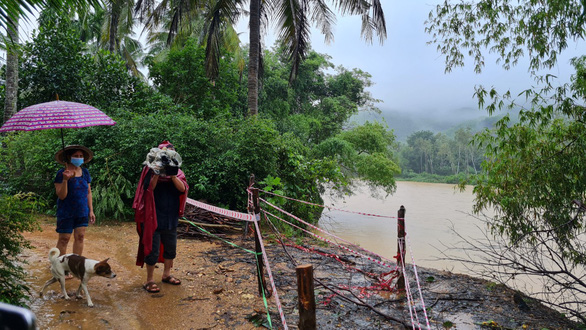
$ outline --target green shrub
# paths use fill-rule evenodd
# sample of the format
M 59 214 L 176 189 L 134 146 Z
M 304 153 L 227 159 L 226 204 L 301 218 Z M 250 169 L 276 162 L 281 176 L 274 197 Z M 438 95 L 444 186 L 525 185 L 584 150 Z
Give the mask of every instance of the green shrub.
M 0 195 L 0 252 L 0 293 L 0 301 L 6 303 L 16 305 L 25 306 L 25 301 L 29 299 L 26 293 L 30 290 L 25 282 L 26 273 L 22 266 L 22 259 L 16 257 L 26 248 L 30 248 L 29 244 L 22 235 L 22 231 L 32 231 L 39 228 L 35 215 L 43 204 L 33 193 L 21 194 L 13 195 Z

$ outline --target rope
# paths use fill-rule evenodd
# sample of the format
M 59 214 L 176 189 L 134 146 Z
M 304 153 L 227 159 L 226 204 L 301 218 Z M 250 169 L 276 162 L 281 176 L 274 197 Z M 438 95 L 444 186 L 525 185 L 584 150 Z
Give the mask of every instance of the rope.
M 275 196 L 284 198 L 290 200 L 302 203 L 304 204 L 316 206 L 329 209 L 330 210 L 336 210 L 338 211 L 350 213 L 363 215 L 368 216 L 386 218 L 396 218 L 392 216 L 390 216 L 373 214 L 346 210 L 332 207 L 300 200 L 285 196 L 266 191 L 262 190 L 259 190 L 259 191 Z
M 401 260 L 401 264 L 400 266 L 403 272 L 405 285 L 406 294 L 408 302 L 409 311 L 412 325 L 415 330 L 415 322 L 413 314 L 413 305 L 412 294 L 411 294 L 409 281 L 407 279 L 406 269 L 404 259 Z M 401 255 L 405 255 L 403 253 L 402 244 L 398 244 Z M 399 238 L 398 241 L 404 240 L 404 238 Z M 415 310 L 415 318 L 417 318 L 417 314 Z
M 326 231 L 311 224 L 280 208 L 263 199 L 259 199 L 264 202 L 283 213 L 296 220 L 316 230 L 331 236 L 352 246 L 371 254 L 376 256 L 384 260 L 391 261 L 391 260 L 363 248 L 339 237 Z M 396 266 L 392 266 L 384 262 L 377 260 L 365 255 L 352 250 L 348 248 L 332 242 L 301 228 L 290 223 L 272 214 L 275 217 L 311 234 L 315 236 L 332 244 L 334 244 L 344 249 L 368 259 L 369 260 L 390 268 L 396 268 Z
M 261 234 L 259 224 L 260 218 L 260 214 L 254 214 L 254 206 L 253 200 L 253 195 L 250 189 L 254 183 L 252 182 L 247 190 L 248 196 L 248 210 L 253 213 L 253 214 L 247 214 L 252 216 L 257 221 L 254 221 L 254 225 L 260 245 L 264 262 L 265 262 L 267 271 L 277 306 L 282 323 L 285 330 L 288 330 L 288 328 L 278 294 L 274 281 L 268 260 Z M 261 290 L 263 294 L 263 299 L 265 296 L 265 290 L 264 286 Z M 267 307 L 267 317 L 270 323 L 270 315 Z M 262 279 L 262 275 L 259 271 L 259 279 Z M 257 254 L 257 262 L 261 262 L 260 261 Z M 259 267 L 256 268 L 260 271 Z M 272 323 L 271 328 L 272 330 Z
M 389 282 L 398 275 L 395 275 L 388 280 L 383 279 L 387 276 L 398 272 L 398 267 L 388 272 L 379 274 L 368 272 L 356 267 L 351 266 L 337 255 L 333 253 L 328 253 L 319 251 L 313 248 L 309 248 L 296 244 L 289 238 L 280 233 L 275 227 L 268 216 L 269 214 L 274 217 L 274 215 L 264 210 L 262 210 L 266 220 L 271 226 L 274 232 L 280 236 L 279 242 L 282 244 L 285 251 L 289 256 L 289 258 L 294 265 L 298 265 L 289 254 L 284 246 L 290 246 L 305 252 L 318 254 L 324 257 L 333 259 L 340 263 L 344 268 L 352 271 L 361 273 L 369 277 L 378 279 L 381 283 L 377 285 L 381 287 L 379 289 L 375 286 L 369 287 L 365 287 L 366 289 L 377 290 L 377 289 L 382 290 L 387 289 L 388 291 L 392 291 L 392 289 Z M 289 244 L 283 243 L 283 238 L 290 242 Z M 355 287 L 361 289 L 364 287 Z
M 367 259 L 378 263 L 381 265 L 391 268 L 393 268 L 392 266 L 376 260 L 359 252 L 353 250 L 345 246 L 336 243 L 328 239 L 309 231 L 283 219 L 265 210 L 260 210 L 286 223 L 315 237 L 321 240 L 336 246 L 352 253 L 363 257 Z M 393 267 L 396 269 L 397 266 Z
M 408 247 L 412 261 L 412 263 L 416 279 L 417 287 L 418 287 L 418 291 L 422 305 L 422 308 L 424 313 L 426 324 L 428 329 L 431 329 L 427 313 L 420 284 L 420 280 L 418 274 L 412 251 L 411 244 L 409 236 L 407 236 Z
M 210 232 L 190 221 L 184 218 L 182 218 L 183 221 L 188 223 L 197 228 L 203 232 L 223 242 L 247 252 L 254 254 L 256 262 L 258 263 L 259 261 L 258 256 L 262 253 L 258 253 L 255 251 L 250 250 L 240 246 L 232 242 L 226 240 Z M 272 330 L 272 324 L 269 311 L 268 304 L 265 294 L 264 290 L 262 290 L 263 296 L 263 303 L 267 312 L 267 318 L 269 325 Z
M 275 283 L 272 274 L 265 249 L 264 244 L 258 223 L 255 220 L 254 224 L 256 232 L 258 236 L 263 257 L 271 285 L 277 306 L 282 322 L 284 329 L 287 330 L 288 328 L 285 318 L 284 314 L 279 298 Z M 262 290 L 262 291 L 264 295 L 264 290 Z
M 263 302 L 265 306 L 267 318 L 267 320 L 269 324 L 270 329 L 273 329 L 272 322 L 269 309 L 264 286 L 263 286 L 261 290 L 262 294 Z M 263 261 L 259 259 L 259 254 L 257 253 L 255 254 L 255 258 L 257 265 L 257 275 L 260 280 L 262 276 L 259 265 Z

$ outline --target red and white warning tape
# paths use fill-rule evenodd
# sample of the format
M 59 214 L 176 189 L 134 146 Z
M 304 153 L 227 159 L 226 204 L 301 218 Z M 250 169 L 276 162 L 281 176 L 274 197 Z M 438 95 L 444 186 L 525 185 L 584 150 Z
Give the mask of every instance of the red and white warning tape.
M 274 281 L 268 260 L 259 226 L 258 227 L 258 222 L 255 221 L 254 224 L 257 235 L 259 240 L 262 253 L 265 264 L 273 292 L 277 306 L 281 319 L 284 329 L 287 330 L 288 328 L 278 294 Z
M 230 210 L 221 208 L 211 205 L 207 204 L 188 198 L 187 199 L 187 203 L 193 206 L 204 209 L 208 211 L 238 220 L 247 221 L 253 222 L 257 220 L 255 218 L 253 215 Z
M 386 218 L 395 218 L 397 217 L 391 216 L 382 215 L 352 211 L 341 209 L 323 205 L 313 203 L 301 200 L 300 200 L 285 196 L 262 190 L 259 190 L 259 191 L 275 196 L 284 198 L 290 200 L 302 203 L 304 204 L 316 206 L 329 209 L 330 210 L 336 210 L 338 211 L 350 213 L 363 215 L 368 216 Z
M 426 309 L 424 301 L 419 278 L 416 265 L 414 260 L 410 239 L 408 235 L 406 235 L 410 254 L 412 260 L 412 264 L 416 280 L 418 291 L 424 314 L 426 323 L 428 329 L 431 329 Z
M 275 215 L 263 209 L 260 210 L 264 212 L 269 215 L 303 231 L 319 239 L 336 246 L 340 248 L 362 257 L 386 267 L 391 268 L 396 268 L 396 266 L 390 265 L 381 261 L 375 259 L 371 257 L 334 242 L 330 240 L 298 226 Z M 301 222 L 315 229 L 325 233 L 350 245 L 357 247 L 366 252 L 371 253 L 375 255 L 374 253 L 359 247 L 334 235 L 329 233 L 306 222 L 292 215 L 287 213 L 288 215 Z M 287 212 L 278 208 L 276 208 L 283 212 Z M 269 203 L 269 205 L 275 207 L 275 206 Z

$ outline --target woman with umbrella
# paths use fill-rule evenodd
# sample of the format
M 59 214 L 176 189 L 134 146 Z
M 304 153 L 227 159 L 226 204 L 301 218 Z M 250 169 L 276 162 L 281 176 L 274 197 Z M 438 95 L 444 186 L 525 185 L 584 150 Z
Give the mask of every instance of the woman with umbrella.
M 58 197 L 57 204 L 57 226 L 56 230 L 59 235 L 57 246 L 62 255 L 66 253 L 72 232 L 74 236 L 73 251 L 74 254 L 82 255 L 85 232 L 88 225 L 95 223 L 95 216 L 93 210 L 91 186 L 91 177 L 89 172 L 86 168 L 82 168 L 81 165 L 89 162 L 93 158 L 93 154 L 91 150 L 84 146 L 78 145 L 70 145 L 58 151 L 55 155 L 56 161 L 66 166 L 57 172 L 54 182 L 56 191 Z

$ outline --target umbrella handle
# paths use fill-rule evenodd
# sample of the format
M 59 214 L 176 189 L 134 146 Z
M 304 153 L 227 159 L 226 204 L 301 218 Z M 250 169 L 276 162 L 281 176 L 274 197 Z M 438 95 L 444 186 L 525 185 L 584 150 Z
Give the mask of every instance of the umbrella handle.
M 63 128 L 61 128 L 61 134 L 62 146 L 63 150 L 65 149 L 64 138 L 63 132 Z

